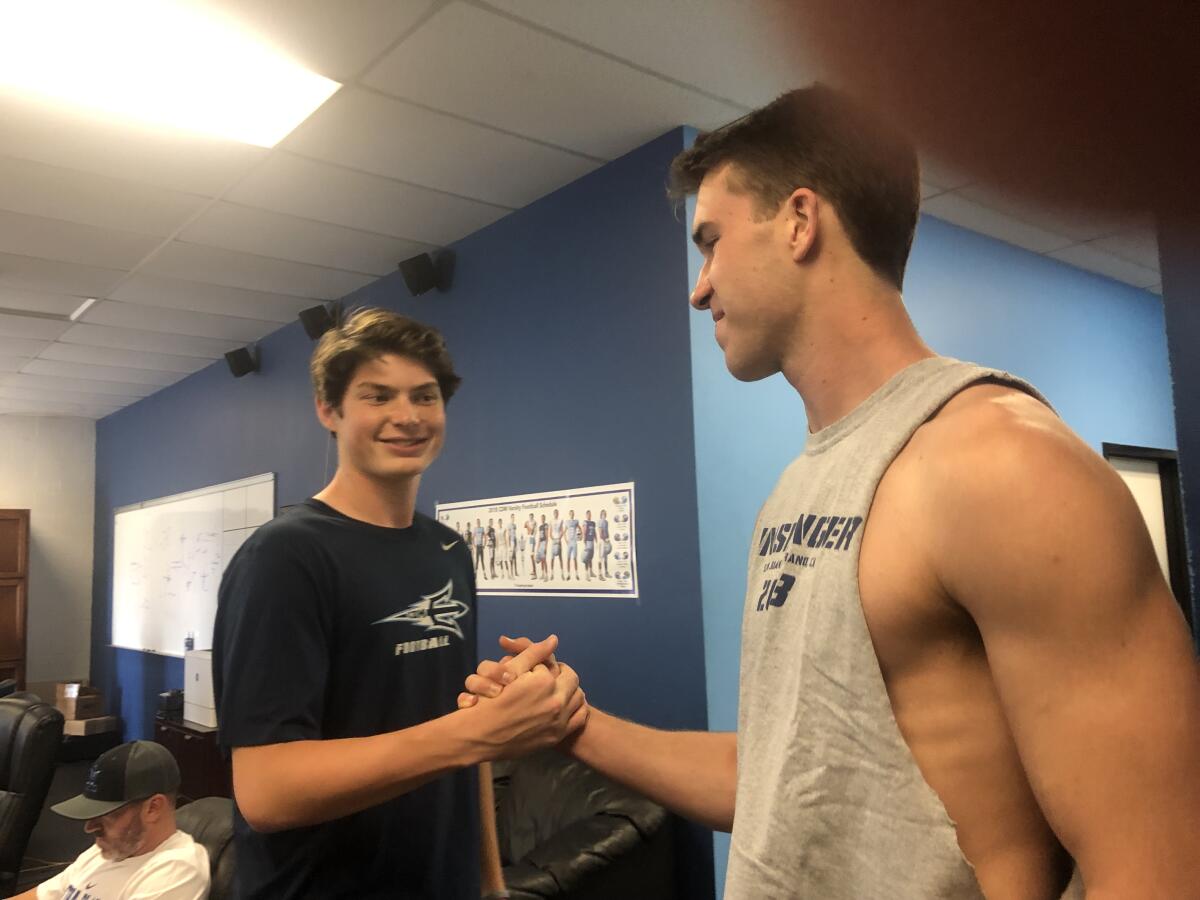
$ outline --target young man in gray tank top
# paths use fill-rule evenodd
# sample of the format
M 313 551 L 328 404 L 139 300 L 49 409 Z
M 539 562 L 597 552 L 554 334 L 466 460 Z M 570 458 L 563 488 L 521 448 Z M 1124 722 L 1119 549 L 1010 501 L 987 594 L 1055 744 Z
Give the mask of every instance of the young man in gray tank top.
M 1115 473 L 1062 422 L 1034 389 L 1012 376 L 938 356 L 918 336 L 904 308 L 900 288 L 919 209 L 918 167 L 908 143 L 825 87 L 797 91 L 698 141 L 672 165 L 677 194 L 697 193 L 693 236 L 705 259 L 690 303 L 710 314 L 730 373 L 747 382 L 782 372 L 804 403 L 810 437 L 763 507 L 752 540 L 744 617 L 738 733 L 666 733 L 591 710 L 586 725 L 564 750 L 691 819 L 733 832 L 725 897 L 833 900 L 959 898 L 1167 898 L 1200 897 L 1200 681 L 1186 624 L 1155 561 L 1147 531 L 1129 493 Z M 503 662 L 482 665 L 459 703 L 498 691 Z

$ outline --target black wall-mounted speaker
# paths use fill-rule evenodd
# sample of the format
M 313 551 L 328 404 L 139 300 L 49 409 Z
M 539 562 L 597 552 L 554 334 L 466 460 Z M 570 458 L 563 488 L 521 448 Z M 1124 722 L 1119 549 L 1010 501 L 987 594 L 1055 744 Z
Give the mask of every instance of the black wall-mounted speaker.
M 259 360 L 257 350 L 251 346 L 235 349 L 224 354 L 228 366 L 234 377 L 239 378 L 245 375 L 259 370 Z
M 328 330 L 336 324 L 336 319 L 334 314 L 326 303 L 305 309 L 299 312 L 298 316 L 308 337 L 313 340 L 317 340 Z
M 398 265 L 407 288 L 414 297 L 436 288 L 440 292 L 447 292 L 452 285 L 455 266 L 455 255 L 453 250 L 443 250 L 435 254 L 423 253 L 405 260 Z

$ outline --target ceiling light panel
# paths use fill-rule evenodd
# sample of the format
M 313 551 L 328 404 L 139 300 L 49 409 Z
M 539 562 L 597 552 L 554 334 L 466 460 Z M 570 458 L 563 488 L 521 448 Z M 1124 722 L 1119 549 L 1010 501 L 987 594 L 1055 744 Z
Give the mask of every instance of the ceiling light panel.
M 263 147 L 273 147 L 341 86 L 336 82 L 305 69 L 248 34 L 235 21 L 199 3 L 174 0 L 39 0 L 0 4 L 0 87 L 23 95 L 102 112 L 124 120 L 217 137 Z

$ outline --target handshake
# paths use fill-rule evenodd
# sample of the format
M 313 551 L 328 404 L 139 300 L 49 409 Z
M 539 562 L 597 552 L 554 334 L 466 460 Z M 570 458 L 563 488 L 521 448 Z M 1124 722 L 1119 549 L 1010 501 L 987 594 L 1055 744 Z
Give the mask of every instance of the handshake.
M 484 745 L 482 755 L 487 759 L 514 758 L 577 738 L 587 721 L 589 709 L 575 670 L 554 658 L 559 639 L 552 635 L 537 643 L 525 638 L 500 637 L 500 646 L 507 654 L 497 661 L 484 660 L 465 682 L 465 691 L 459 694 L 457 703 L 461 713 L 476 719 L 475 733 Z

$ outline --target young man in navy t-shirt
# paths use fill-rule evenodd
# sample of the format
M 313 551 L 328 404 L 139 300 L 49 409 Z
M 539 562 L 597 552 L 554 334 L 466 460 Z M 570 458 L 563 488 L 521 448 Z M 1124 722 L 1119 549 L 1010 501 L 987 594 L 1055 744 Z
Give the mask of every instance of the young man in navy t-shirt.
M 461 534 L 414 510 L 421 475 L 442 450 L 446 403 L 459 383 L 439 332 L 383 309 L 362 309 L 321 338 L 311 361 L 318 420 L 337 439 L 338 469 L 326 488 L 259 529 L 234 555 L 221 585 L 214 637 L 213 667 L 222 746 L 232 757 L 238 892 L 240 898 L 373 897 L 467 900 L 505 895 L 496 845 L 489 760 L 557 743 L 581 724 L 584 706 L 573 671 L 555 665 L 522 674 L 496 702 L 457 712 L 455 694 L 476 663 L 476 602 L 473 561 Z

